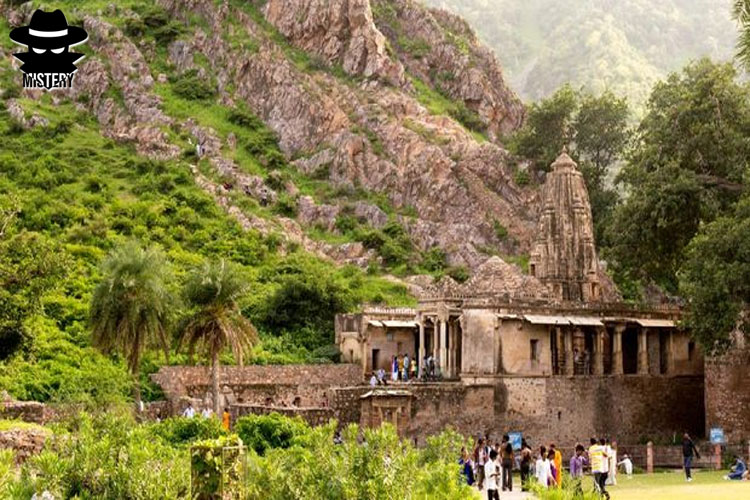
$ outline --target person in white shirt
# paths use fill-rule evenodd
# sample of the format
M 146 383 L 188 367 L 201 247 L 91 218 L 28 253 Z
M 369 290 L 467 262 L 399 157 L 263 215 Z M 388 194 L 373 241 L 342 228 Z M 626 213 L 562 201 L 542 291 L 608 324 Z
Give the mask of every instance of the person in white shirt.
M 500 476 L 500 465 L 497 460 L 498 454 L 496 450 L 492 449 L 489 454 L 489 459 L 484 466 L 484 474 L 485 476 L 484 481 L 487 491 L 487 500 L 499 500 L 498 487 L 498 479 Z
M 609 464 L 608 465 L 608 475 L 606 485 L 616 485 L 617 461 L 617 443 L 614 441 L 610 442 L 607 438 L 606 452 L 608 457 Z
M 537 481 L 543 488 L 547 488 L 551 482 L 554 482 L 554 477 L 552 476 L 550 463 L 547 457 L 547 450 L 545 446 L 541 446 L 539 458 L 536 460 L 534 472 Z
M 369 383 L 372 388 L 376 387 L 378 383 L 378 380 L 374 371 L 372 377 L 371 375 L 370 381 Z
M 195 415 L 195 410 L 190 402 L 188 405 L 182 413 L 183 417 L 189 418 L 193 418 Z
M 213 412 L 212 411 L 210 408 L 207 407 L 203 409 L 201 413 L 201 416 L 206 419 L 211 417 Z
M 624 454 L 622 460 L 618 464 L 618 466 L 622 466 L 628 478 L 628 479 L 632 479 L 633 469 L 633 464 L 630 458 L 627 454 Z

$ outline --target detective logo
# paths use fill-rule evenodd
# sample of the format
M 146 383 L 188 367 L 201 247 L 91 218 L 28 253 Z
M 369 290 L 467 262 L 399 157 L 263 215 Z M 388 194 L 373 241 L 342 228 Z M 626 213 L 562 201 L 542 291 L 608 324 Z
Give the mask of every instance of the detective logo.
M 84 29 L 73 26 L 68 26 L 66 18 L 62 11 L 58 9 L 52 12 L 37 10 L 33 13 L 29 26 L 17 27 L 10 32 L 10 39 L 17 44 L 26 46 L 29 51 L 12 55 L 24 63 L 20 68 L 23 73 L 23 88 L 39 88 L 48 90 L 57 89 L 67 89 L 72 87 L 74 75 L 78 69 L 74 64 L 84 57 L 84 54 L 70 52 L 70 48 L 88 41 L 88 34 Z

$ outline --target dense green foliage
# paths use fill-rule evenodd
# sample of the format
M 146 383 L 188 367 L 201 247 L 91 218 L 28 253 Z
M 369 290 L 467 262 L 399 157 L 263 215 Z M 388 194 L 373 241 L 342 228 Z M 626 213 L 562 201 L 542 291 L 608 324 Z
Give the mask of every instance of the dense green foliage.
M 657 80 L 680 68 L 692 59 L 708 56 L 717 59 L 729 59 L 734 52 L 735 26 L 731 19 L 731 8 L 735 0 L 628 0 L 606 1 L 552 0 L 426 0 L 427 5 L 442 7 L 461 15 L 478 32 L 479 38 L 493 48 L 505 70 L 512 87 L 527 99 L 537 99 L 548 96 L 566 82 L 581 85 L 598 94 L 607 89 L 626 97 L 639 111 Z
M 715 64 L 705 59 L 687 66 L 682 73 L 673 75 L 655 87 L 647 106 L 647 113 L 639 126 L 635 144 L 619 177 L 628 194 L 626 201 L 618 208 L 609 231 L 610 248 L 607 255 L 614 264 L 628 270 L 631 277 L 645 281 L 650 279 L 672 292 L 677 292 L 677 272 L 685 257 L 685 248 L 702 225 L 729 211 L 744 190 L 743 179 L 747 175 L 750 152 L 750 94 L 747 87 L 737 82 L 735 70 L 728 64 Z
M 686 250 L 686 258 L 680 272 L 680 289 L 690 300 L 687 321 L 693 334 L 707 350 L 722 350 L 729 346 L 732 338 L 726 332 L 736 332 L 750 339 L 750 316 L 746 313 L 750 300 L 750 196 L 746 195 L 731 212 L 702 227 L 698 234 L 690 242 Z
M 81 414 L 52 429 L 44 452 L 28 460 L 18 471 L 14 471 L 9 452 L 0 453 L 0 492 L 3 498 L 25 500 L 47 489 L 56 498 L 95 498 L 105 500 L 173 500 L 190 498 L 191 461 L 194 468 L 193 482 L 207 486 L 215 493 L 217 478 L 229 476 L 249 499 L 358 499 L 371 498 L 440 499 L 475 498 L 477 492 L 461 483 L 456 458 L 466 439 L 452 431 L 428 437 L 426 448 L 416 450 L 408 440 L 399 439 L 394 428 L 388 425 L 378 429 L 360 429 L 354 424 L 344 430 L 340 444 L 334 444 L 335 422 L 312 429 L 297 419 L 275 416 L 240 419 L 245 425 L 242 432 L 249 433 L 250 442 L 221 430 L 216 419 L 172 419 L 156 424 L 136 424 L 132 418 L 115 412 L 93 416 Z M 250 445 L 246 460 L 236 455 L 236 446 L 242 443 Z M 259 456 L 253 449 L 253 445 L 262 443 L 264 454 Z M 221 452 L 227 445 L 235 449 Z
M 292 418 L 284 417 L 277 413 L 272 413 L 268 415 L 250 415 L 239 418 L 234 426 L 234 430 L 239 436 L 244 444 L 260 455 L 264 455 L 267 450 L 277 448 L 288 448 L 309 432 L 311 428 L 300 417 Z

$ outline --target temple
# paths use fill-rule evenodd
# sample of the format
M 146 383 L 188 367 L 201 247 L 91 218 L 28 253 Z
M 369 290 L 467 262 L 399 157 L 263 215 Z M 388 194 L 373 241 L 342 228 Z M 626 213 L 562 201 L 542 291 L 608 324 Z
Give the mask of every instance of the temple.
M 422 294 L 415 309 L 401 308 L 364 307 L 359 313 L 338 315 L 335 324 L 336 339 L 344 361 L 359 363 L 364 375 L 381 368 L 390 373 L 392 357 L 405 354 L 416 358 L 423 375 L 426 359 L 432 358 L 436 379 L 479 383 L 489 377 L 524 376 L 537 377 L 627 375 L 658 376 L 700 376 L 703 372 L 703 355 L 688 334 L 679 327 L 681 310 L 675 305 L 640 306 L 623 302 L 610 279 L 602 270 L 595 247 L 591 209 L 583 177 L 575 163 L 564 150 L 553 164 L 543 187 L 537 235 L 530 254 L 528 274 L 498 257 L 490 257 L 465 284 L 459 284 L 446 276 Z

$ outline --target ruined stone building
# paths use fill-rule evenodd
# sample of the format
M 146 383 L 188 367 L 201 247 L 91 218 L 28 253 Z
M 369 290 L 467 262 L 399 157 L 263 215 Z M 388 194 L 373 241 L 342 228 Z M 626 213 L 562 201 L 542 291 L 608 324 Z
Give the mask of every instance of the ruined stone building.
M 392 355 L 416 356 L 421 367 L 426 358 L 433 355 L 446 391 L 455 390 L 460 401 L 452 410 L 441 409 L 433 418 L 476 421 L 474 425 L 515 426 L 538 433 L 555 432 L 559 423 L 569 422 L 570 436 L 556 435 L 561 439 L 585 436 L 595 432 L 612 432 L 638 439 L 637 432 L 703 432 L 703 355 L 687 333 L 679 328 L 680 309 L 670 305 L 638 306 L 623 302 L 599 262 L 594 242 L 591 209 L 583 176 L 565 150 L 553 164 L 542 191 L 537 235 L 530 255 L 528 274 L 498 257 L 491 257 L 461 286 L 447 276 L 419 297 L 416 309 L 364 307 L 360 313 L 339 315 L 336 320 L 336 339 L 345 360 L 360 365 L 364 376 L 380 368 L 390 371 Z M 416 415 L 411 424 L 426 423 Z M 410 406 L 418 412 L 418 400 Z

